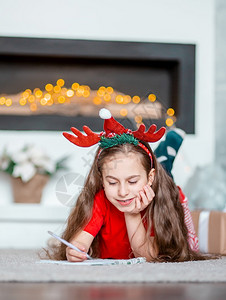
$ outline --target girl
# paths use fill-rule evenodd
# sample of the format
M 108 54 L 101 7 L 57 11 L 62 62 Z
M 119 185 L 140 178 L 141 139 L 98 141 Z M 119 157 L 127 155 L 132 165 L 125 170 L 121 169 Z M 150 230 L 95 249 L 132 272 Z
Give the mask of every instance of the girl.
M 94 257 L 105 258 L 126 259 L 139 256 L 146 257 L 147 261 L 182 261 L 204 259 L 206 258 L 198 253 L 198 241 L 195 234 L 190 213 L 187 204 L 187 200 L 180 189 L 176 186 L 171 178 L 157 161 L 148 143 L 159 140 L 165 134 L 165 127 L 155 132 L 157 126 L 153 125 L 145 133 L 145 126 L 141 125 L 137 132 L 126 129 L 111 116 L 109 111 L 102 109 L 99 114 L 105 119 L 104 127 L 105 131 L 98 135 L 84 125 L 85 136 L 75 128 L 71 129 L 75 135 L 64 133 L 65 137 L 78 146 L 87 147 L 99 142 L 99 147 L 96 153 L 94 161 L 85 183 L 84 188 L 78 198 L 75 208 L 71 211 L 65 232 L 62 237 L 76 246 L 83 252 L 87 252 Z M 69 248 L 62 244 L 55 251 L 53 258 L 61 260 L 66 259 L 72 262 L 82 261 L 88 258 L 85 254 Z

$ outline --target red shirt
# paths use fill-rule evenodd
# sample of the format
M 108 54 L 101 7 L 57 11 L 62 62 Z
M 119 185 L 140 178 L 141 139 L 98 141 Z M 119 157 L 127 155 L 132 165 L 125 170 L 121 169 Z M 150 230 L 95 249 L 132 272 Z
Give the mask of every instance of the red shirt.
M 95 237 L 99 232 L 100 242 L 100 258 L 128 259 L 134 257 L 132 251 L 127 233 L 127 229 L 124 216 L 124 213 L 119 211 L 106 197 L 103 189 L 95 195 L 94 200 L 93 208 L 92 217 L 90 221 L 83 230 L 89 233 Z M 185 215 L 185 223 L 188 229 L 188 239 L 190 247 L 194 250 L 198 251 L 198 241 L 193 227 L 193 223 L 191 217 L 190 211 L 187 204 L 187 199 L 184 195 L 181 189 L 179 187 L 180 201 L 183 207 Z M 151 236 L 154 236 L 154 229 L 152 228 L 151 232 Z M 146 227 L 145 221 L 143 222 L 145 227 Z
M 93 213 L 90 221 L 83 230 L 89 233 L 95 237 L 99 232 L 100 242 L 100 258 L 128 259 L 134 257 L 131 248 L 128 236 L 127 231 L 124 215 L 124 213 L 120 211 L 107 199 L 105 195 L 104 190 L 99 191 L 94 198 Z

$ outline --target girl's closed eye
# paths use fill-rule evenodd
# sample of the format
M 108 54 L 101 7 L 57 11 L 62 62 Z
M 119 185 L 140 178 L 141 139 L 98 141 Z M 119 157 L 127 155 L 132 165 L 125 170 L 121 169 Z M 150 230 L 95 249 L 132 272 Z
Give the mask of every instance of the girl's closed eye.
M 136 181 L 129 181 L 129 184 L 136 184 L 138 182 Z
M 108 182 L 109 185 L 116 185 L 118 183 L 116 182 Z

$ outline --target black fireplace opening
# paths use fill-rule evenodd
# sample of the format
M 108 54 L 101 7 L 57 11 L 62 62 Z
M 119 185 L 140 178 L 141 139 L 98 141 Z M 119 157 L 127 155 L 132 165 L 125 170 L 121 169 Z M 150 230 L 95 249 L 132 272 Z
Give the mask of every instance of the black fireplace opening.
M 74 81 L 84 85 L 88 84 L 93 91 L 102 86 L 111 86 L 116 90 L 129 95 L 139 95 L 143 100 L 151 93 L 155 94 L 158 100 L 165 109 L 171 107 L 175 110 L 176 126 L 181 128 L 188 133 L 195 133 L 195 127 L 195 45 L 187 44 L 105 41 L 30 38 L 0 37 L 0 94 L 16 94 L 27 89 L 44 88 L 47 83 L 55 83 L 59 78 L 63 78 L 66 86 L 70 87 Z M 103 123 L 98 117 L 77 115 L 69 116 L 53 114 L 13 115 L 2 113 L 0 105 L 0 130 L 68 130 L 72 126 L 82 129 L 83 124 L 89 125 L 94 130 L 98 131 L 102 130 Z M 154 120 L 150 119 L 143 122 L 148 125 L 153 122 L 160 126 L 164 125 L 164 118 Z M 134 125 L 133 120 L 123 120 L 124 124 L 130 122 Z

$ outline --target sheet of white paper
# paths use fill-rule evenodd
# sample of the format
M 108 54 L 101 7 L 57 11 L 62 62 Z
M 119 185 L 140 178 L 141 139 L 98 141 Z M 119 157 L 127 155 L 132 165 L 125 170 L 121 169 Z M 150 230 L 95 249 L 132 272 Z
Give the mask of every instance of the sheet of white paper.
M 82 262 L 71 262 L 64 260 L 66 261 L 48 260 L 42 260 L 37 263 L 41 263 L 65 265 L 72 265 L 76 266 L 87 265 L 122 265 L 120 264 L 127 265 L 145 263 L 146 261 L 147 260 L 143 257 L 137 257 L 139 258 L 127 259 L 100 259 L 86 260 Z

